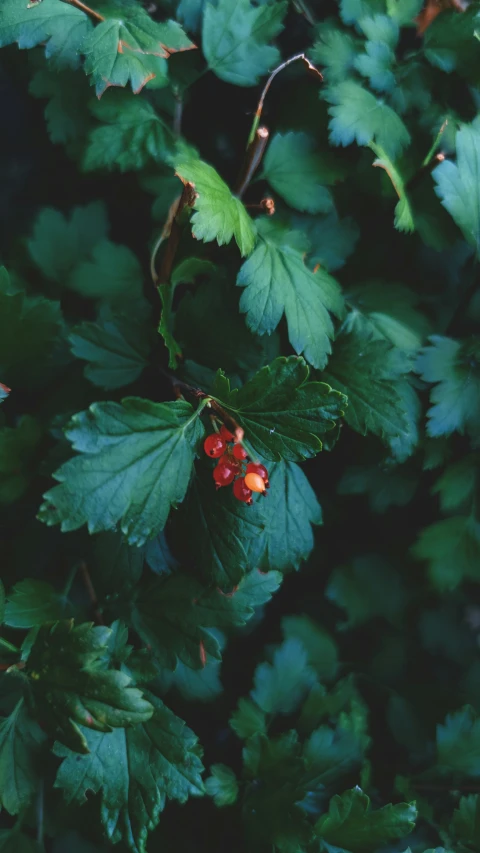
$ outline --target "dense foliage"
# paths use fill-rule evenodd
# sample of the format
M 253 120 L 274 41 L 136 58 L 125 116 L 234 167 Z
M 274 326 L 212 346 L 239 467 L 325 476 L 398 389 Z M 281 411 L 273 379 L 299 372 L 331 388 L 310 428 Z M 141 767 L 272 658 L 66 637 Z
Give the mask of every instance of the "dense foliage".
M 0 852 L 61 853 L 237 851 L 241 853 L 480 852 L 480 296 L 477 261 L 480 249 L 480 9 L 478 2 L 402 0 L 95 0 L 0 0 L 2 194 L 0 213 L 0 438 L 1 570 L 0 597 Z

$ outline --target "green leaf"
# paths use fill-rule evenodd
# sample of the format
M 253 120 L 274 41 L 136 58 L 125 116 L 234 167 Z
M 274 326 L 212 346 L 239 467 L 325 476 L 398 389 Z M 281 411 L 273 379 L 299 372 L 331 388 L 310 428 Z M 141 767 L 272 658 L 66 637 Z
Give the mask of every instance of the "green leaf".
M 80 455 L 66 462 L 54 475 L 60 484 L 46 493 L 39 517 L 49 525 L 60 522 L 63 531 L 76 530 L 87 522 L 90 533 L 108 530 L 118 523 L 130 544 L 140 545 L 148 538 L 152 538 L 163 529 L 171 507 L 181 502 L 185 496 L 193 464 L 195 449 L 205 432 L 201 421 L 189 403 L 182 401 L 158 403 L 131 397 L 120 403 L 95 403 L 87 411 L 75 415 L 66 431 L 67 437 Z
M 340 16 L 345 24 L 356 24 L 362 19 L 376 13 L 380 13 L 384 11 L 385 4 L 384 0 L 340 0 Z
M 398 353 L 385 341 L 372 339 L 354 330 L 349 334 L 342 334 L 335 342 L 333 354 L 323 375 L 326 380 L 348 397 L 345 419 L 351 428 L 363 435 L 370 432 L 380 437 L 400 459 L 406 458 L 412 451 L 417 439 L 416 430 L 416 414 L 412 417 L 405 394 L 410 390 L 404 375 L 406 371 L 405 363 L 398 360 Z M 403 444 L 399 447 L 394 443 L 399 439 Z
M 8 717 L 0 723 L 0 801 L 3 808 L 12 815 L 17 814 L 28 806 L 38 788 L 39 780 L 37 763 L 39 750 L 45 737 L 37 723 L 29 717 L 22 698 Z
M 205 0 L 181 0 L 177 7 L 176 15 L 178 19 L 185 27 L 188 31 L 197 32 L 200 30 Z
M 178 572 L 164 580 L 147 585 L 141 590 L 133 605 L 131 619 L 133 626 L 145 644 L 150 645 L 155 656 L 161 666 L 175 669 L 177 658 L 192 669 L 200 669 L 211 657 L 219 661 L 221 657 L 218 640 L 209 632 L 209 628 L 226 628 L 243 625 L 253 616 L 255 608 L 268 601 L 281 583 L 281 575 L 276 572 L 263 573 L 254 570 L 244 577 L 234 595 L 226 595 L 216 588 L 207 589 L 191 576 Z
M 45 45 L 45 55 L 55 67 L 62 68 L 67 66 L 76 67 L 80 64 L 80 53 L 84 40 L 93 30 L 92 23 L 86 14 L 75 7 L 59 0 L 44 0 L 40 3 L 20 3 L 16 0 L 2 0 L 2 17 L 0 21 L 0 48 L 17 41 L 19 48 L 31 48 L 41 45 Z
M 262 459 L 271 460 L 299 461 L 316 455 L 322 448 L 322 437 L 335 427 L 337 420 L 343 416 L 346 398 L 325 383 L 308 381 L 309 369 L 303 358 L 291 357 L 280 357 L 259 372 L 240 389 L 230 390 L 230 383 L 222 373 L 218 374 L 214 393 L 223 405 L 239 419 L 245 430 L 245 437 Z
M 429 346 L 425 347 L 418 357 L 416 369 L 427 383 L 436 383 L 430 393 L 431 407 L 428 411 L 427 434 L 432 437 L 448 435 L 455 431 L 475 437 L 480 434 L 480 346 L 475 337 L 462 343 L 446 337 L 431 336 Z
M 56 592 L 50 584 L 40 580 L 26 579 L 16 584 L 8 597 L 5 614 L 5 623 L 11 627 L 24 629 L 42 625 L 43 623 L 59 620 L 65 615 L 66 600 L 62 595 Z
M 154 695 L 147 695 L 154 708 L 153 715 L 148 721 L 127 730 L 120 728 L 109 734 L 84 730 L 90 754 L 79 757 L 61 745 L 55 745 L 55 753 L 63 759 L 57 774 L 55 787 L 62 789 L 67 803 L 85 803 L 89 791 L 101 794 L 101 818 L 106 837 L 114 844 L 121 841 L 134 853 L 145 853 L 148 834 L 157 826 L 167 798 L 184 804 L 190 796 L 203 795 L 201 752 L 196 735 Z
M 406 602 L 406 592 L 401 576 L 383 558 L 373 554 L 365 557 L 356 557 L 350 564 L 338 567 L 333 571 L 325 593 L 330 600 L 346 611 L 347 621 L 340 627 L 347 628 L 356 627 L 376 617 L 383 617 L 393 624 L 400 624 Z
M 410 233 L 415 230 L 415 226 L 413 210 L 406 189 L 406 184 L 400 172 L 395 164 L 380 146 L 370 142 L 370 146 L 378 158 L 371 165 L 384 169 L 388 176 L 397 195 L 399 200 L 395 208 L 395 215 L 394 224 L 396 229 L 405 233 Z
M 351 466 L 345 470 L 338 484 L 337 490 L 339 495 L 367 495 L 371 512 L 382 513 L 393 506 L 404 507 L 410 502 L 418 486 L 418 480 L 414 473 L 406 470 L 401 466 L 393 468 L 378 464 L 377 465 Z
M 476 850 L 480 849 L 480 796 L 477 794 L 469 794 L 471 795 L 461 797 L 458 807 L 453 813 L 452 830 L 456 838 L 468 846 Z
M 307 652 L 308 664 L 314 668 L 321 680 L 331 681 L 336 676 L 339 663 L 337 646 L 329 633 L 307 616 L 300 616 L 293 615 L 282 618 L 282 629 L 285 639 L 296 639 L 300 641 Z
M 181 350 L 173 335 L 173 300 L 176 287 L 180 284 L 193 284 L 197 276 L 213 274 L 216 268 L 211 262 L 205 259 L 186 258 L 173 270 L 169 284 L 159 284 L 158 289 L 162 304 L 162 309 L 158 331 L 162 336 L 169 353 L 169 368 L 177 369 L 177 359 L 181 354 Z
M 305 217 L 295 216 L 291 222 L 295 229 L 305 233 L 310 243 L 310 248 L 308 254 L 308 264 L 312 269 L 318 264 L 330 273 L 342 267 L 353 252 L 360 235 L 359 229 L 356 223 L 351 217 L 339 218 L 337 212 L 333 212 L 323 217 Z
M 101 306 L 96 322 L 84 322 L 73 328 L 69 336 L 72 352 L 78 358 L 83 359 L 89 363 L 84 370 L 84 376 L 96 385 L 109 389 L 125 386 L 137 380 L 148 363 L 152 340 L 152 330 L 149 323 L 151 313 L 148 305 L 139 301 L 128 307 L 113 309 L 108 305 Z
M 238 783 L 234 773 L 230 768 L 223 764 L 215 764 L 211 766 L 211 776 L 205 780 L 205 785 L 206 793 L 212 797 L 217 807 L 221 807 L 231 805 L 237 800 L 238 794 Z
M 44 208 L 35 221 L 33 236 L 28 242 L 28 249 L 32 258 L 46 278 L 63 285 L 67 284 L 74 267 L 90 255 L 96 244 L 106 238 L 108 231 L 108 221 L 105 207 L 102 202 L 94 202 L 86 206 L 73 208 L 68 218 L 58 211 L 51 208 Z
M 255 6 L 248 0 L 218 0 L 217 5 L 207 2 L 203 16 L 202 49 L 210 69 L 221 79 L 238 86 L 252 86 L 257 84 L 260 78 L 274 68 L 280 61 L 279 50 L 270 44 L 283 27 L 282 23 L 287 7 L 286 2 Z
M 143 288 L 143 278 L 141 266 L 137 258 L 128 247 L 116 244 L 107 240 L 102 240 L 93 247 L 91 254 L 91 260 L 85 261 L 76 266 L 68 281 L 68 286 L 86 298 L 101 299 L 113 302 L 121 300 L 130 301 L 140 298 Z
M 480 721 L 472 707 L 468 706 L 447 715 L 444 724 L 437 725 L 437 762 L 440 769 L 455 776 L 476 778 L 480 777 Z
M 115 531 L 106 531 L 95 536 L 93 540 L 93 552 L 95 583 L 95 588 L 100 596 L 107 595 L 114 593 L 128 594 L 141 578 L 144 562 L 146 557 L 145 549 L 129 545 L 121 534 Z
M 353 732 L 341 726 L 333 729 L 326 725 L 315 729 L 304 744 L 303 755 L 309 779 L 309 787 L 316 788 L 321 792 L 333 785 L 338 786 L 339 779 L 359 769 L 362 761 L 364 751 L 359 737 Z
M 348 314 L 344 325 L 349 331 L 356 329 L 359 334 L 370 334 L 373 338 L 387 340 L 394 346 L 406 352 L 412 352 L 419 349 L 430 331 L 430 324 L 427 318 L 418 308 L 419 300 L 418 294 L 402 285 L 393 283 L 372 282 L 352 288 L 347 297 L 351 310 Z
M 354 70 L 354 64 L 358 51 L 359 43 L 348 33 L 336 28 L 328 22 L 321 22 L 317 29 L 317 40 L 313 46 L 311 53 L 312 61 L 326 67 L 326 75 L 330 84 L 334 85 L 348 77 Z
M 264 158 L 262 175 L 291 207 L 311 213 L 327 213 L 332 209 L 333 200 L 325 185 L 334 184 L 343 174 L 337 165 L 330 152 L 318 152 L 313 138 L 304 133 L 292 131 L 283 135 L 277 133 L 270 142 Z
M 216 239 L 220 246 L 229 243 L 234 236 L 242 256 L 250 255 L 254 247 L 256 234 L 254 225 L 241 201 L 233 195 L 228 187 L 212 166 L 200 160 L 178 161 L 175 166 L 176 173 L 185 181 L 193 183 L 197 194 L 194 205 L 196 211 L 192 218 L 192 232 L 196 238 L 208 242 Z
M 266 522 L 263 517 L 262 508 L 248 506 L 235 498 L 230 488 L 216 491 L 211 467 L 205 467 L 197 471 L 186 500 L 178 516 L 177 535 L 179 550 L 184 549 L 186 561 L 192 561 L 202 573 L 205 580 L 210 581 L 225 591 L 229 591 L 239 583 L 247 571 L 258 566 L 264 546 L 262 535 Z M 186 542 L 185 529 L 189 530 L 190 534 Z M 277 568 L 273 565 L 267 568 Z
M 456 588 L 462 581 L 467 579 L 480 582 L 480 523 L 474 517 L 460 515 L 436 522 L 422 530 L 411 551 L 417 559 L 428 561 L 430 578 L 435 588 L 441 592 L 450 591 Z
M 461 15 L 456 14 L 457 9 L 445 9 L 444 13 L 431 22 L 425 33 L 424 54 L 426 59 L 435 67 L 447 73 L 455 71 L 473 81 L 477 79 L 479 65 L 478 54 L 478 46 L 476 42 L 476 34 L 478 27 L 478 10 L 474 7 L 466 7 Z
M 257 734 L 266 734 L 266 720 L 265 713 L 253 702 L 250 699 L 240 698 L 237 709 L 234 712 L 230 720 L 230 726 L 239 738 L 247 740 Z
M 18 500 L 26 491 L 35 472 L 34 462 L 42 435 L 41 427 L 34 418 L 28 415 L 23 415 L 18 421 L 15 427 L 0 427 L 0 505 L 12 503 Z
M 10 830 L 0 830 L 0 849 L 1 853 L 42 853 L 42 847 L 34 839 L 23 833 L 16 826 Z
M 357 56 L 354 63 L 356 70 L 363 76 L 368 78 L 371 88 L 381 92 L 389 92 L 394 88 L 396 81 L 392 67 L 395 63 L 395 49 L 397 45 L 399 36 L 399 28 L 394 20 L 384 15 L 364 18 L 359 22 L 359 26 L 368 39 L 365 43 L 365 51 Z
M 400 26 L 415 26 L 415 19 L 419 14 L 422 8 L 423 4 L 422 0 L 387 0 L 387 10 L 390 17 Z
M 320 818 L 315 827 L 317 835 L 330 844 L 357 853 L 357 851 L 371 850 L 391 840 L 402 838 L 407 835 L 414 829 L 417 816 L 415 804 L 399 803 L 395 805 L 390 804 L 376 810 L 371 810 L 369 797 L 357 787 L 331 799 L 328 814 Z
M 35 98 L 48 98 L 48 102 L 44 112 L 48 134 L 53 143 L 61 143 L 68 146 L 68 152 L 76 152 L 82 149 L 85 132 L 91 122 L 87 106 L 90 95 L 88 83 L 82 72 L 65 69 L 58 72 L 52 71 L 50 65 L 35 72 L 30 82 L 29 91 Z M 65 248 L 61 246 L 62 254 Z
M 55 346 L 62 330 L 62 317 L 59 303 L 37 296 L 29 297 L 22 291 L 16 291 L 10 287 L 9 276 L 4 268 L 0 268 L 0 370 L 2 377 L 13 385 L 28 386 L 42 384 Z
M 302 469 L 295 463 L 281 461 L 270 466 L 269 471 L 270 488 L 268 492 L 268 499 L 263 502 L 261 506 L 264 521 L 262 565 L 269 569 L 284 571 L 299 569 L 302 561 L 308 558 L 314 546 L 314 538 L 311 524 L 322 524 L 322 511 L 315 494 Z
M 394 158 L 410 143 L 410 135 L 402 120 L 382 99 L 377 97 L 353 80 L 346 80 L 328 89 L 322 94 L 331 105 L 329 112 L 332 117 L 329 124 L 331 144 L 346 146 L 356 141 L 358 145 L 368 145 L 373 142 L 381 146 L 390 158 Z
M 105 653 L 111 633 L 110 629 L 102 626 L 92 627 L 91 622 L 75 626 L 72 620 L 38 627 L 28 654 L 24 672 L 29 679 L 33 700 L 38 713 L 45 719 L 45 724 L 58 740 L 77 752 L 88 753 L 88 745 L 79 725 L 86 726 L 100 732 L 110 732 L 113 727 L 133 725 L 149 719 L 153 713 L 151 703 L 146 701 L 127 675 L 117 670 L 100 668 L 100 662 Z
M 152 162 L 164 162 L 170 159 L 173 149 L 171 132 L 148 101 L 137 97 L 126 91 L 114 91 L 105 93 L 100 101 L 96 101 L 91 104 L 93 115 L 102 123 L 91 130 L 84 156 L 83 165 L 87 171 L 100 168 L 117 169 L 124 171 L 143 169 Z
M 436 186 L 436 192 L 443 204 L 463 233 L 467 242 L 475 248 L 478 256 L 480 253 L 480 120 L 476 119 L 471 125 L 462 125 L 457 132 L 455 141 L 457 158 L 455 163 L 449 160 L 445 160 L 437 166 L 433 173 Z
M 254 677 L 254 687 L 251 693 L 252 698 L 259 707 L 267 714 L 291 714 L 297 709 L 305 697 L 309 689 L 315 681 L 315 674 L 312 668 L 308 666 L 307 654 L 303 645 L 297 638 L 286 639 L 274 652 L 272 663 L 262 663 L 257 667 Z
M 132 90 L 137 95 L 149 81 L 155 80 L 155 87 L 164 86 L 168 83 L 167 60 L 171 53 L 181 50 L 188 50 L 196 47 L 187 37 L 178 23 L 171 21 L 160 23 L 153 21 L 143 8 L 136 5 L 109 10 L 106 19 L 94 28 L 82 43 L 82 51 L 85 55 L 85 72 L 92 75 L 92 81 L 95 86 L 97 96 L 101 96 L 109 86 L 125 87 L 130 83 Z
M 259 229 L 259 241 L 251 256 L 241 267 L 237 280 L 238 285 L 246 288 L 240 300 L 240 310 L 247 314 L 246 321 L 250 329 L 260 335 L 269 334 L 277 327 L 284 313 L 287 320 L 290 343 L 298 354 L 302 354 L 313 366 L 321 368 L 325 366 L 328 355 L 331 351 L 330 341 L 333 337 L 334 330 L 329 311 L 340 317 L 345 309 L 338 282 L 322 270 L 312 273 L 304 263 L 305 237 L 299 232 L 287 232 L 278 223 L 260 219 L 257 224 Z

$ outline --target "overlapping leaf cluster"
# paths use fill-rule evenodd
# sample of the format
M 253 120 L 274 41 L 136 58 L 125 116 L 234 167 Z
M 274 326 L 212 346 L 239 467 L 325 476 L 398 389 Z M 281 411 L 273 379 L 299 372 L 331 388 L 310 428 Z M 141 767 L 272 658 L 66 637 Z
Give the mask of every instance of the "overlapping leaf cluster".
M 0 850 L 33 853 L 84 850 L 232 850 L 241 853 L 347 853 L 480 851 L 479 585 L 480 577 L 480 363 L 478 263 L 480 248 L 480 13 L 478 5 L 411 0 L 342 0 L 322 6 L 308 0 L 99 0 L 91 6 L 72 0 L 3 0 L 0 11 L 0 60 L 34 116 L 30 135 L 21 125 L 18 148 L 34 138 L 32 204 L 24 204 L 27 169 L 5 166 L 5 237 L 0 239 L 0 490 L 2 553 L 0 665 Z M 222 422 L 243 432 L 249 455 L 269 467 L 270 491 L 248 507 L 225 488 L 216 492 L 202 440 Z M 272 71 L 291 58 L 267 88 L 262 115 L 255 105 Z M 246 144 L 261 122 L 265 150 Z M 25 182 L 9 201 L 9 181 Z M 201 809 L 187 800 L 207 795 Z

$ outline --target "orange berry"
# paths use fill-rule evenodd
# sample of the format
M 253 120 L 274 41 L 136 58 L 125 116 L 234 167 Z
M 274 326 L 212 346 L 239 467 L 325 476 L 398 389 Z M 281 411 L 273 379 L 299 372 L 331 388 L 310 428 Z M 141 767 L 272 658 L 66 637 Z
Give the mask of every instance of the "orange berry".
M 245 475 L 245 484 L 252 492 L 263 493 L 265 490 L 265 482 L 259 474 L 251 472 Z

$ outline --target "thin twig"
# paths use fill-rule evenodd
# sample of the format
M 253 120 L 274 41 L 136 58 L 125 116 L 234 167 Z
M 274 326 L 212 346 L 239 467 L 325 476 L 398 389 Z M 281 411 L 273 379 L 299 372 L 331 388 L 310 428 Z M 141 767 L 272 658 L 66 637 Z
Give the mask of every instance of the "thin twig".
M 280 72 L 295 61 L 302 60 L 306 65 L 308 70 L 312 71 L 321 80 L 323 80 L 323 76 L 319 70 L 311 63 L 304 53 L 300 53 L 286 60 L 277 67 L 272 73 L 268 79 L 262 92 L 258 103 L 247 144 L 247 149 L 252 143 L 255 137 L 256 132 L 259 125 L 265 99 L 272 82 L 277 75 Z
M 208 400 L 207 405 L 215 411 L 225 425 L 235 437 L 235 442 L 243 442 L 244 430 L 226 409 L 222 407 L 220 403 L 199 388 L 191 385 L 181 380 L 174 374 L 162 367 L 157 366 L 159 371 L 172 383 L 175 392 L 178 390 L 199 400 Z
M 100 22 L 104 22 L 105 20 L 104 16 L 89 7 L 79 0 L 62 0 L 65 2 L 75 7 L 89 15 L 96 20 Z
M 269 132 L 267 128 L 263 126 L 257 129 L 252 143 L 248 146 L 245 159 L 239 179 L 236 194 L 241 199 L 247 188 L 260 164 L 262 158 L 269 138 Z
M 440 152 L 433 156 L 431 160 L 423 164 L 407 183 L 405 188 L 407 192 L 411 192 L 422 181 L 425 176 L 433 171 L 439 163 L 443 162 L 446 158 L 446 154 Z
M 166 221 L 160 234 L 152 249 L 150 261 L 150 271 L 153 282 L 155 286 L 162 283 L 168 283 L 170 277 L 173 264 L 181 233 L 180 225 L 178 220 L 185 207 L 192 207 L 195 201 L 196 195 L 194 184 L 185 181 L 182 193 L 171 206 Z M 168 243 L 162 261 L 160 272 L 156 272 L 156 258 L 161 245 L 168 238 Z
M 94 617 L 97 624 L 102 625 L 104 624 L 103 616 L 99 608 L 99 604 L 95 589 L 93 585 L 87 565 L 83 560 L 78 567 L 81 573 L 84 584 L 91 603 Z
M 275 202 L 271 197 L 267 197 L 262 199 L 258 204 L 245 204 L 245 208 L 253 210 L 257 210 L 264 213 L 269 216 L 275 215 Z

